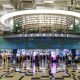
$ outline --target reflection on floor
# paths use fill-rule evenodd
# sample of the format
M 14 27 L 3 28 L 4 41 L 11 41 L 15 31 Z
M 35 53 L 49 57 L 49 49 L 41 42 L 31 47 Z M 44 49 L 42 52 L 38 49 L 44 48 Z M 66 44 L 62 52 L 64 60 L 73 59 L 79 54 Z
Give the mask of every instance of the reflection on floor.
M 37 66 L 33 63 L 32 65 L 28 63 L 28 65 L 26 66 L 24 66 L 24 63 L 23 66 L 25 67 L 20 67 L 22 66 L 22 64 L 17 66 L 18 65 L 12 65 L 14 64 L 9 65 L 4 68 L 1 68 L 0 66 L 0 80 L 80 80 L 80 69 L 71 67 L 69 66 L 65 68 L 65 66 L 63 67 L 58 66 L 60 67 L 56 67 L 57 64 L 55 63 L 53 63 L 49 65 L 48 64 L 42 65 L 44 64 L 40 65 L 38 66 L 40 67 L 35 67 Z M 79 63 L 78 65 L 80 65 Z

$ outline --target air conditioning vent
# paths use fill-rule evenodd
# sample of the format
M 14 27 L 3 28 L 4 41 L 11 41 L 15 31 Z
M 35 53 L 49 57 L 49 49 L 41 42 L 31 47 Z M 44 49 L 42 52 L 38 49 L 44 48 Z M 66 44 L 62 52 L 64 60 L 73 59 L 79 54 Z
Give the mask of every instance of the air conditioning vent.
M 32 1 L 21 1 L 24 3 L 32 3 Z
M 76 7 L 75 10 L 80 10 L 80 7 Z

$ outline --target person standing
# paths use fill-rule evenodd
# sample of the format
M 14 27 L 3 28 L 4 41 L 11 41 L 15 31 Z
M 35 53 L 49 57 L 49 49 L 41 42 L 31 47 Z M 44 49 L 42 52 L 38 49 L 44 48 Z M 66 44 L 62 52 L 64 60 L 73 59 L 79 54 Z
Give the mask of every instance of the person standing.
M 5 65 L 7 57 L 6 53 L 3 53 L 3 62 L 5 68 Z
M 35 57 L 35 64 L 37 68 L 37 73 L 39 69 L 39 58 L 38 53 Z
M 72 62 L 72 56 L 70 55 L 68 57 L 69 63 L 71 66 Z
M 2 64 L 2 55 L 0 53 L 0 67 Z

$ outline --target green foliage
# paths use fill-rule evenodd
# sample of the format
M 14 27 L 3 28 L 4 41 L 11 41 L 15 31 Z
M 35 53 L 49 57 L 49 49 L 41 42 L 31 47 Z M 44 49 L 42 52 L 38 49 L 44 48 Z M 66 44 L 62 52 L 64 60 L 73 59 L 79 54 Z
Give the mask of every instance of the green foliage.
M 80 23 L 78 24 L 74 27 L 74 29 L 75 33 L 76 33 L 80 34 Z
M 19 22 L 14 19 L 13 31 L 13 33 L 19 33 L 20 31 L 20 26 Z

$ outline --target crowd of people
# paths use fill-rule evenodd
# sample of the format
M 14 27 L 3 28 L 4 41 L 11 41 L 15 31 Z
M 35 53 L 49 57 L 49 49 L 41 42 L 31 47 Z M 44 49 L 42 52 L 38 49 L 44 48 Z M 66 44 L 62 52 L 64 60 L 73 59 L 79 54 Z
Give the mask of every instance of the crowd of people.
M 79 63 L 77 61 L 78 57 L 74 55 L 70 54 L 70 55 L 65 54 L 67 55 L 62 56 L 58 54 L 57 53 L 57 56 L 55 52 L 45 53 L 40 53 L 42 54 L 34 52 L 31 54 L 17 54 L 19 53 L 13 54 L 15 53 L 6 54 L 6 52 L 5 52 L 1 54 L 0 55 L 0 64 L 4 65 L 3 66 L 3 68 L 5 68 L 7 64 L 8 66 L 11 65 L 11 67 L 17 66 L 17 68 L 15 68 L 19 71 L 22 67 L 23 68 L 31 69 L 32 67 L 34 74 L 35 72 L 35 66 L 38 72 L 40 70 L 40 66 L 44 71 L 45 68 L 50 69 L 49 74 L 53 73 L 57 73 L 56 72 L 58 65 L 60 68 L 60 65 L 63 69 L 64 71 L 66 67 L 69 66 L 76 68 L 76 64 Z
M 32 55 L 30 54 L 31 55 L 27 54 L 22 55 L 24 54 L 16 54 L 12 53 L 10 54 L 6 54 L 6 52 L 5 52 L 1 55 L 0 53 L 0 63 L 2 61 L 5 67 L 6 61 L 8 64 L 13 63 L 11 64 L 17 63 L 15 64 L 20 64 L 24 62 L 30 61 L 31 65 L 33 63 L 35 63 L 36 66 L 39 67 L 39 63 L 43 63 L 42 62 L 45 64 L 46 62 L 47 64 L 55 62 L 58 63 L 60 63 L 60 61 L 63 62 L 65 62 L 66 65 L 71 65 L 73 63 L 77 63 L 77 58 L 78 60 L 77 56 L 74 56 L 70 54 L 70 55 L 65 54 L 67 55 L 63 56 L 57 55 L 54 56 L 50 54 L 52 53 L 48 54 L 46 54 L 42 53 L 44 54 L 39 54 L 39 53 L 35 55 L 34 56 L 34 52 Z

